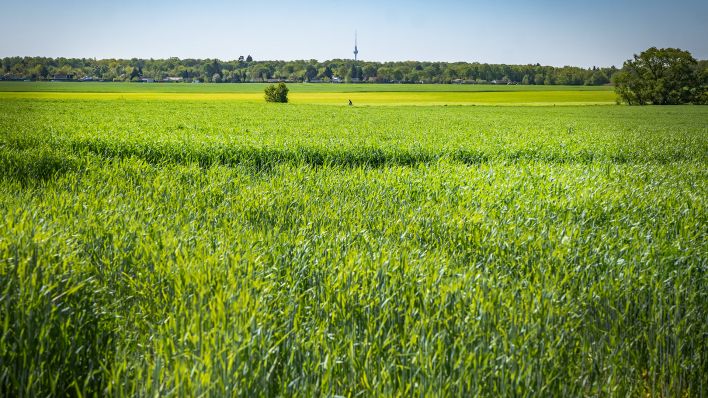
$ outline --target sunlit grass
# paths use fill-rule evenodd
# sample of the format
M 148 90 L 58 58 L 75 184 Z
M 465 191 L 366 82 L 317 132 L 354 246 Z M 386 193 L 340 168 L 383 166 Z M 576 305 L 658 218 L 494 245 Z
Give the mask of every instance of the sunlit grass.
M 16 82 L 0 81 L 0 92 L 97 92 L 172 93 L 262 93 L 268 83 L 231 83 L 209 84 L 177 83 L 140 83 L 110 82 Z M 291 93 L 304 93 L 369 92 L 487 92 L 548 91 L 614 91 L 614 87 L 606 86 L 515 85 L 465 84 L 352 84 L 309 83 L 287 83 Z
M 296 103 L 284 105 L 227 101 L 178 100 L 83 97 L 9 98 L 2 93 L 0 103 L 0 395 L 222 396 L 705 396 L 708 392 L 708 140 L 706 107 L 474 107 L 432 106 L 344 107 Z
M 289 102 L 297 104 L 331 104 L 348 105 L 348 100 L 352 100 L 355 105 L 547 105 L 551 104 L 566 105 L 600 105 L 615 104 L 615 93 L 608 91 L 518 91 L 516 92 L 302 92 L 289 94 Z M 246 92 L 228 93 L 194 93 L 118 92 L 87 93 L 83 92 L 0 92 L 0 99 L 44 99 L 67 100 L 90 100 L 111 101 L 116 100 L 219 101 L 263 102 L 263 93 Z

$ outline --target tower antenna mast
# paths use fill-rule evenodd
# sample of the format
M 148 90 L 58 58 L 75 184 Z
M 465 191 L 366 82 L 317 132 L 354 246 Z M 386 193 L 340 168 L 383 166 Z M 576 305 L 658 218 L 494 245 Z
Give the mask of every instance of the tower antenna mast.
M 355 45 L 353 53 L 354 55 L 354 60 L 357 61 L 358 56 L 357 39 L 357 32 L 355 29 Z

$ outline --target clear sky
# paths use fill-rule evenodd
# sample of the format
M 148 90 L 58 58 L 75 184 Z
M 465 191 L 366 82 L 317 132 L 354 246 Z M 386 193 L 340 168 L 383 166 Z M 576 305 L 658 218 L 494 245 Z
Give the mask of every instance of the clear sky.
M 314 0 L 310 1 L 215 1 L 201 2 L 177 0 L 138 1 L 132 0 L 106 2 L 79 0 L 64 2 L 35 0 L 30 2 L 16 1 L 2 5 L 0 16 L 0 56 L 32 56 L 106 58 L 218 58 L 226 61 L 251 54 L 257 60 L 275 60 L 352 58 L 354 31 L 358 31 L 360 59 L 376 61 L 459 61 L 516 64 L 540 63 L 544 65 L 621 66 L 623 61 L 649 47 L 676 47 L 688 50 L 698 59 L 708 59 L 708 0 L 614 0 L 576 1 L 572 0 L 508 1 L 415 0 L 371 1 Z

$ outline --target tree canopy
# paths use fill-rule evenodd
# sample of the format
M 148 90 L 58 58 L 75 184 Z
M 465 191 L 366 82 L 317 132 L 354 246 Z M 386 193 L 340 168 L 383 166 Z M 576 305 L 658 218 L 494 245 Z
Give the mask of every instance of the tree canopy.
M 618 69 L 613 67 L 605 68 L 583 68 L 571 66 L 556 67 L 537 64 L 515 65 L 456 62 L 452 63 L 408 61 L 402 62 L 374 62 L 337 59 L 319 62 L 315 60 L 273 61 L 255 61 L 249 56 L 240 56 L 236 60 L 226 61 L 215 59 L 111 59 L 20 57 L 9 57 L 1 59 L 0 76 L 9 79 L 51 80 L 56 74 L 71 74 L 75 79 L 90 78 L 94 80 L 121 81 L 139 80 L 144 77 L 160 81 L 168 77 L 177 77 L 187 82 L 192 81 L 233 83 L 244 82 L 261 82 L 271 80 L 291 82 L 318 81 L 357 81 L 370 83 L 478 83 L 556 85 L 598 85 L 607 84 Z
M 661 105 L 706 103 L 706 78 L 705 67 L 693 58 L 688 51 L 672 48 L 659 49 L 652 47 L 629 60 L 625 62 L 622 71 L 615 76 L 616 91 L 621 100 L 631 105 L 641 105 L 650 104 Z

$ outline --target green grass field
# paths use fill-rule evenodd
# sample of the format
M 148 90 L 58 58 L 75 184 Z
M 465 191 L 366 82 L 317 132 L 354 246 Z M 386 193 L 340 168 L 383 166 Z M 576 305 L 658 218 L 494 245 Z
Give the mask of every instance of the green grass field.
M 290 102 L 298 104 L 314 104 L 347 105 L 350 99 L 357 105 L 566 105 L 598 105 L 615 104 L 616 96 L 610 87 L 562 86 L 474 85 L 421 85 L 367 84 L 290 84 Z M 20 82 L 0 82 L 0 98 L 15 99 L 109 100 L 181 100 L 262 102 L 265 84 L 170 84 L 47 82 L 32 83 Z
M 206 84 L 178 83 L 121 83 L 87 82 L 20 82 L 0 81 L 0 92 L 105 92 L 168 93 L 255 93 L 262 94 L 264 89 L 268 84 L 264 83 Z M 369 92 L 503 92 L 534 91 L 596 91 L 613 92 L 613 88 L 608 86 L 585 86 L 501 85 L 494 85 L 418 84 L 363 84 L 289 83 L 288 86 L 292 93 Z
M 614 95 L 611 91 L 575 90 L 488 92 L 413 91 L 354 92 L 292 87 L 292 104 L 265 104 L 256 88 L 235 92 L 142 92 L 137 85 L 92 85 L 102 92 L 47 91 L 45 85 L 0 84 L 0 396 L 413 396 L 706 396 L 708 390 L 708 108 L 696 106 L 658 107 L 599 106 L 553 105 L 561 93 Z M 478 95 L 480 104 L 513 106 L 449 106 Z M 338 106 L 342 94 L 358 98 L 353 107 Z M 201 90 L 221 90 L 221 85 L 201 85 Z

